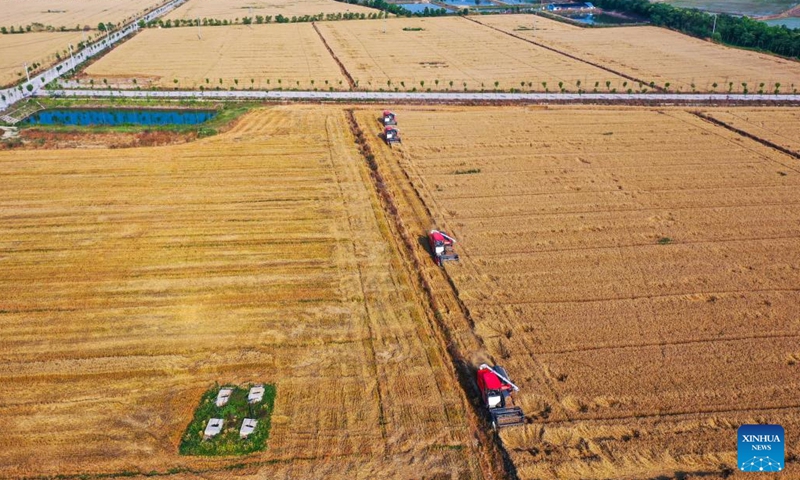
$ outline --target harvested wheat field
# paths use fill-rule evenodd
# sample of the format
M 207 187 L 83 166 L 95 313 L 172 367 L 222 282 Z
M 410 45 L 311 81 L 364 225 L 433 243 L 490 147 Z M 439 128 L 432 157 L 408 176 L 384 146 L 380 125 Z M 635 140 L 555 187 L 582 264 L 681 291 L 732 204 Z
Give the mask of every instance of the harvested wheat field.
M 481 17 L 478 21 L 484 24 L 562 51 L 640 80 L 646 84 L 653 82 L 663 88 L 667 82 L 671 91 L 692 92 L 693 88 L 700 92 L 743 92 L 745 82 L 749 92 L 773 92 L 776 83 L 781 83 L 781 93 L 790 93 L 800 86 L 800 63 L 775 56 L 722 46 L 658 27 L 582 28 L 530 15 L 498 15 Z M 629 87 L 638 90 L 640 85 L 632 83 Z M 602 82 L 598 90 L 605 91 L 606 87 Z
M 42 33 L 30 33 L 19 35 L 0 35 L 0 86 L 8 86 L 26 78 L 24 63 L 31 67 L 35 62 L 44 65 L 51 65 L 57 61 L 56 54 L 64 55 L 70 44 L 75 45 L 82 40 L 82 32 L 44 32 Z
M 94 474 L 130 476 L 137 472 L 186 473 L 186 477 L 221 478 L 244 474 L 260 478 L 347 478 L 410 477 L 479 478 L 479 457 L 468 427 L 466 402 L 405 267 L 398 259 L 396 248 L 340 108 L 312 107 L 263 108 L 246 116 L 226 134 L 183 145 L 140 149 L 0 152 L 3 187 L 0 191 L 0 346 L 4 358 L 0 366 L 0 464 L 6 477 Z M 277 394 L 267 450 L 244 457 L 207 458 L 178 456 L 178 445 L 200 397 L 213 384 L 263 382 L 276 385 Z
M 506 90 L 512 88 L 537 91 L 546 89 L 558 92 L 560 81 L 569 89 L 579 80 L 584 84 L 610 81 L 613 87 L 620 88 L 624 78 L 592 66 L 566 57 L 461 18 L 406 18 L 383 21 L 342 22 L 327 22 L 318 24 L 320 30 L 335 54 L 362 89 L 411 90 L 465 90 L 492 90 L 498 84 L 498 88 Z
M 274 17 L 280 14 L 286 17 L 323 14 L 331 14 L 352 12 L 368 14 L 379 12 L 376 10 L 358 5 L 330 0 L 236 0 L 221 2 L 214 0 L 191 0 L 186 3 L 166 16 L 165 19 L 184 19 L 209 18 L 223 20 L 233 20 L 237 18 L 263 16 L 270 16 Z
M 196 28 L 147 29 L 87 68 L 81 81 L 94 80 L 96 84 L 106 78 L 110 84 L 124 87 L 141 86 L 154 86 L 170 88 L 241 89 L 316 88 L 323 90 L 348 88 L 348 83 L 310 23 L 214 27 L 203 28 L 200 39 Z M 176 48 L 163 48 L 173 44 Z
M 752 135 L 800 154 L 800 110 L 796 109 L 744 108 L 740 109 L 717 109 L 704 111 L 704 113 L 736 129 L 744 131 Z
M 136 16 L 142 14 L 164 2 L 157 0 L 32 0 L 27 1 L 13 0 L 0 0 L 0 12 L 3 12 L 3 17 L 0 21 L 0 26 L 12 27 L 27 26 L 36 23 L 40 24 L 44 27 L 51 26 L 57 29 L 62 27 L 71 28 L 88 26 L 95 30 L 100 22 L 116 24 L 127 20 L 131 20 Z
M 521 479 L 671 478 L 687 474 L 720 479 L 736 469 L 736 430 L 741 423 L 780 423 L 790 432 L 800 429 L 800 405 L 798 401 L 800 353 L 800 169 L 795 159 L 678 109 L 590 108 L 408 108 L 396 110 L 402 127 L 403 146 L 391 150 L 373 141 L 378 166 L 391 178 L 403 223 L 419 236 L 432 227 L 444 228 L 457 239 L 461 263 L 446 265 L 446 273 L 473 323 L 448 326 L 461 356 L 474 365 L 489 358 L 503 365 L 522 388 L 518 398 L 530 423 L 501 431 L 501 438 Z M 434 289 L 444 292 L 451 286 L 421 245 L 415 250 Z M 800 476 L 798 443 L 788 446 L 786 478 Z M 358 120 L 373 135 L 379 130 L 371 112 L 363 111 Z

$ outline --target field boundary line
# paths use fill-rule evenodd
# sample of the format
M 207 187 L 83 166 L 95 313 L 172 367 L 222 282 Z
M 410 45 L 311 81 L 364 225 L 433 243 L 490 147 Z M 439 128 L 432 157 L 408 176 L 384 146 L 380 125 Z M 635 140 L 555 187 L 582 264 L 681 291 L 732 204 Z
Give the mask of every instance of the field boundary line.
M 649 83 L 642 80 L 607 67 L 581 58 L 552 47 L 542 44 L 532 40 L 484 23 L 470 18 L 464 15 L 462 18 L 502 33 L 517 39 L 537 46 L 574 60 L 587 64 L 605 71 L 619 76 L 642 85 L 646 85 L 660 92 L 665 92 L 663 88 L 656 85 L 652 87 Z
M 325 47 L 333 59 L 339 67 L 341 72 L 346 79 L 349 85 L 350 90 L 354 90 L 356 86 L 355 82 L 353 78 L 344 65 L 333 51 L 325 38 L 317 26 L 316 22 L 311 22 L 313 28 L 319 37 Z
M 733 126 L 723 121 L 701 112 L 695 111 L 690 113 L 699 118 L 715 125 L 719 126 L 771 148 L 788 155 L 796 159 L 800 159 L 800 153 L 799 153 L 753 134 Z
M 410 276 L 415 276 L 427 302 L 428 317 L 440 348 L 446 353 L 454 379 L 461 388 L 469 428 L 479 443 L 477 448 L 483 458 L 480 462 L 483 474 L 490 478 L 518 478 L 515 467 L 498 437 L 487 434 L 486 426 L 474 409 L 475 404 L 471 401 L 475 394 L 463 355 L 458 349 L 456 342 L 448 328 L 439 318 L 439 301 L 430 283 L 423 273 L 419 259 L 414 253 L 414 244 L 400 215 L 394 198 L 380 169 L 370 145 L 357 119 L 353 108 L 347 108 L 344 112 L 360 153 L 366 163 L 375 193 L 384 209 L 391 231 L 397 234 L 400 254 L 407 260 Z M 489 447 L 480 448 L 482 444 Z

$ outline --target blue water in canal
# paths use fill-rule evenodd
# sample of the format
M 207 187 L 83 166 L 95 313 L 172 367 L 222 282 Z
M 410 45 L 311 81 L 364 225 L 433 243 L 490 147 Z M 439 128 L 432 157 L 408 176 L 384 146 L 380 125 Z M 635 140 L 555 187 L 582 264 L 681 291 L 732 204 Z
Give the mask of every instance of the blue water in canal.
M 202 123 L 214 117 L 217 112 L 205 110 L 165 110 L 155 109 L 139 110 L 117 109 L 113 110 L 91 109 L 54 109 L 40 111 L 25 119 L 23 123 L 31 125 L 75 125 L 79 126 L 98 125 L 145 125 L 149 126 L 166 125 L 192 125 Z

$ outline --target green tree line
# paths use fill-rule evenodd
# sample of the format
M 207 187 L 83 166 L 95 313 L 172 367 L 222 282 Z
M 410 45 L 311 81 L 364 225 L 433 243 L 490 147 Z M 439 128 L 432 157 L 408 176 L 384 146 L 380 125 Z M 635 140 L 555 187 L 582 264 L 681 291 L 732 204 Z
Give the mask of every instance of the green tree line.
M 448 10 L 444 8 L 430 8 L 426 7 L 422 12 L 412 12 L 402 7 L 402 4 L 397 4 L 389 3 L 384 0 L 336 0 L 345 3 L 359 5 L 384 11 L 398 16 L 413 17 L 411 16 L 426 17 L 442 16 L 448 14 Z
M 763 22 L 747 17 L 736 17 L 725 14 L 716 15 L 716 26 L 715 15 L 695 9 L 680 8 L 664 3 L 652 3 L 647 0 L 592 0 L 595 5 L 607 10 L 618 10 L 632 13 L 647 19 L 654 25 L 667 27 L 699 38 L 711 38 L 716 41 L 735 46 L 765 51 L 788 57 L 800 58 L 800 29 L 790 29 L 784 26 L 771 26 Z

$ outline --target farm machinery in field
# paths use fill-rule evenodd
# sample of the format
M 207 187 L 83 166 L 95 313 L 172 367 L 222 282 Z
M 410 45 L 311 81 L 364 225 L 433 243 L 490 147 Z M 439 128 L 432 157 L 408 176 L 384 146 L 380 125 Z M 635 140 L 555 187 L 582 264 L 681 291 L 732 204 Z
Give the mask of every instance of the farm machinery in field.
M 428 234 L 428 240 L 431 253 L 437 265 L 441 266 L 446 261 L 459 261 L 459 255 L 453 250 L 453 246 L 456 242 L 456 240 L 440 230 L 431 230 Z
M 393 143 L 401 143 L 401 139 L 399 135 L 399 132 L 395 126 L 386 126 L 384 130 L 383 137 L 388 146 L 392 146 Z
M 397 125 L 396 115 L 392 112 L 384 109 L 381 120 L 384 126 Z
M 503 367 L 496 365 L 492 367 L 486 364 L 481 364 L 477 373 L 477 382 L 484 406 L 487 410 L 490 416 L 493 429 L 497 430 L 498 428 L 520 425 L 524 424 L 524 414 L 521 407 L 514 405 L 512 393 L 520 389 L 512 383 Z

